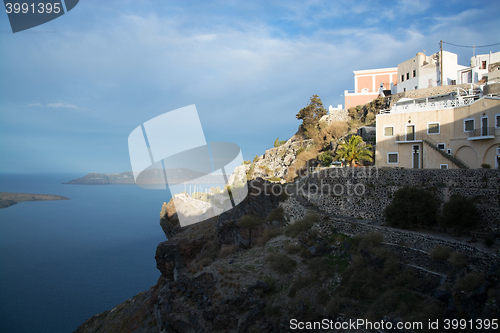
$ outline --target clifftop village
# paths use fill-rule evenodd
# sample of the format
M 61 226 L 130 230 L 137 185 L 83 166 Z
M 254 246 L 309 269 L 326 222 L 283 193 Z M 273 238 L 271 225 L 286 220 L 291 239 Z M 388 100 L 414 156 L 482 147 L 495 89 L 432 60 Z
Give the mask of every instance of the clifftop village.
M 340 105 L 335 109 L 330 106 L 329 114 L 346 114 L 348 110 L 370 102 L 381 96 L 385 98 L 386 108 L 379 111 L 376 117 L 376 126 L 361 127 L 358 132 L 366 141 L 375 138 L 375 165 L 381 167 L 391 167 L 437 169 L 456 169 L 499 168 L 500 162 L 500 52 L 476 55 L 471 58 L 469 67 L 457 64 L 457 55 L 447 51 L 439 51 L 431 55 L 419 52 L 412 58 L 400 63 L 397 67 L 354 71 L 354 91 L 344 90 L 345 108 Z

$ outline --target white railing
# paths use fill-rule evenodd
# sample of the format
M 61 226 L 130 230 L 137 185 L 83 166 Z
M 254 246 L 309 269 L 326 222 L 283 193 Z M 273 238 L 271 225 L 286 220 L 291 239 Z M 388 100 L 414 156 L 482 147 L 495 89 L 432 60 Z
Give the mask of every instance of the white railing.
M 399 104 L 394 105 L 390 110 L 381 110 L 379 114 L 405 113 L 410 112 L 416 112 L 438 110 L 449 108 L 454 108 L 469 105 L 476 101 L 472 98 L 457 98 L 457 99 L 438 101 L 428 101 L 416 102 L 414 99 L 413 103 Z

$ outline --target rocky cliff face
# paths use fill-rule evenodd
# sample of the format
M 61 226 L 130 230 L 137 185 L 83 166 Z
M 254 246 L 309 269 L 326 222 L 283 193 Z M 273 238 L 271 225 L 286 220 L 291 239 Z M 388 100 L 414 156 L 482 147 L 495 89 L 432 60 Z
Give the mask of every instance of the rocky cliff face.
M 304 140 L 295 135 L 284 144 L 276 148 L 271 148 L 264 153 L 255 164 L 253 170 L 252 178 L 263 177 L 274 177 L 285 178 L 290 171 L 289 169 L 294 163 L 297 158 L 297 154 L 302 150 L 308 147 L 312 144 L 312 140 Z
M 442 323 L 444 318 L 483 319 L 499 318 L 500 290 L 500 263 L 496 262 L 493 266 L 481 272 L 475 271 L 455 253 L 448 259 L 433 259 L 428 253 L 407 248 L 402 244 L 385 244 L 383 235 L 374 233 L 350 237 L 335 230 L 319 234 L 318 227 L 330 219 L 329 215 L 311 215 L 311 210 L 322 214 L 303 197 L 290 198 L 280 204 L 280 197 L 263 191 L 272 184 L 259 179 L 249 187 L 253 192 L 237 208 L 206 221 L 182 228 L 175 223 L 175 211 L 166 203 L 162 209 L 162 216 L 166 219 L 169 240 L 158 245 L 156 259 L 161 276 L 153 288 L 114 308 L 87 320 L 77 332 L 267 332 L 296 332 L 289 323 L 293 317 L 301 321 L 320 321 L 326 317 L 334 323 L 360 318 L 391 323 L 414 321 L 426 322 L 437 319 Z M 249 244 L 247 231 L 238 225 L 239 217 L 249 214 L 259 216 L 262 223 L 256 236 L 258 245 Z M 296 222 L 288 226 L 267 222 L 277 206 L 284 208 L 284 220 L 293 216 Z M 357 220 L 351 218 L 350 225 L 355 227 Z M 421 259 L 415 262 L 412 251 Z M 333 330 L 315 330 L 328 332 Z

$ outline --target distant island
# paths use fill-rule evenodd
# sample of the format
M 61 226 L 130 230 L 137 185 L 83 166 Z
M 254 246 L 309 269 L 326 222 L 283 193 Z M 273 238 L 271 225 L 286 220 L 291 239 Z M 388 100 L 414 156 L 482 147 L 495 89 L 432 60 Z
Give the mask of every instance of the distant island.
M 136 184 L 133 173 L 131 172 L 124 172 L 120 173 L 90 173 L 80 178 L 69 181 L 62 184 L 93 185 L 129 184 Z M 218 183 L 225 183 L 223 176 L 221 175 L 206 174 L 195 171 L 182 168 L 166 170 L 169 184 L 176 184 L 188 182 L 195 184 Z M 141 184 L 164 184 L 163 174 L 163 170 L 151 169 L 143 172 L 139 177 Z
M 54 195 L 40 194 L 24 193 L 20 193 L 0 192 L 0 208 L 5 208 L 16 204 L 23 201 L 42 201 L 65 200 L 70 200 L 70 199 L 62 196 Z

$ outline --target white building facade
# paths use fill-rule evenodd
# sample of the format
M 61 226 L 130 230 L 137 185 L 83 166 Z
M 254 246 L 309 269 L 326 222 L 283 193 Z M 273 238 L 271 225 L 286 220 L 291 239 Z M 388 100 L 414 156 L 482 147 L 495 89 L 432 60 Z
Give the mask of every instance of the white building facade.
M 457 72 L 467 67 L 457 64 L 457 55 L 451 52 L 443 51 L 441 60 L 440 52 L 428 56 L 420 52 L 414 57 L 398 65 L 398 83 L 394 88 L 392 93 L 400 93 L 405 91 L 414 90 L 438 86 L 445 85 L 452 85 L 457 84 Z M 443 82 L 441 82 L 441 73 L 443 78 Z

